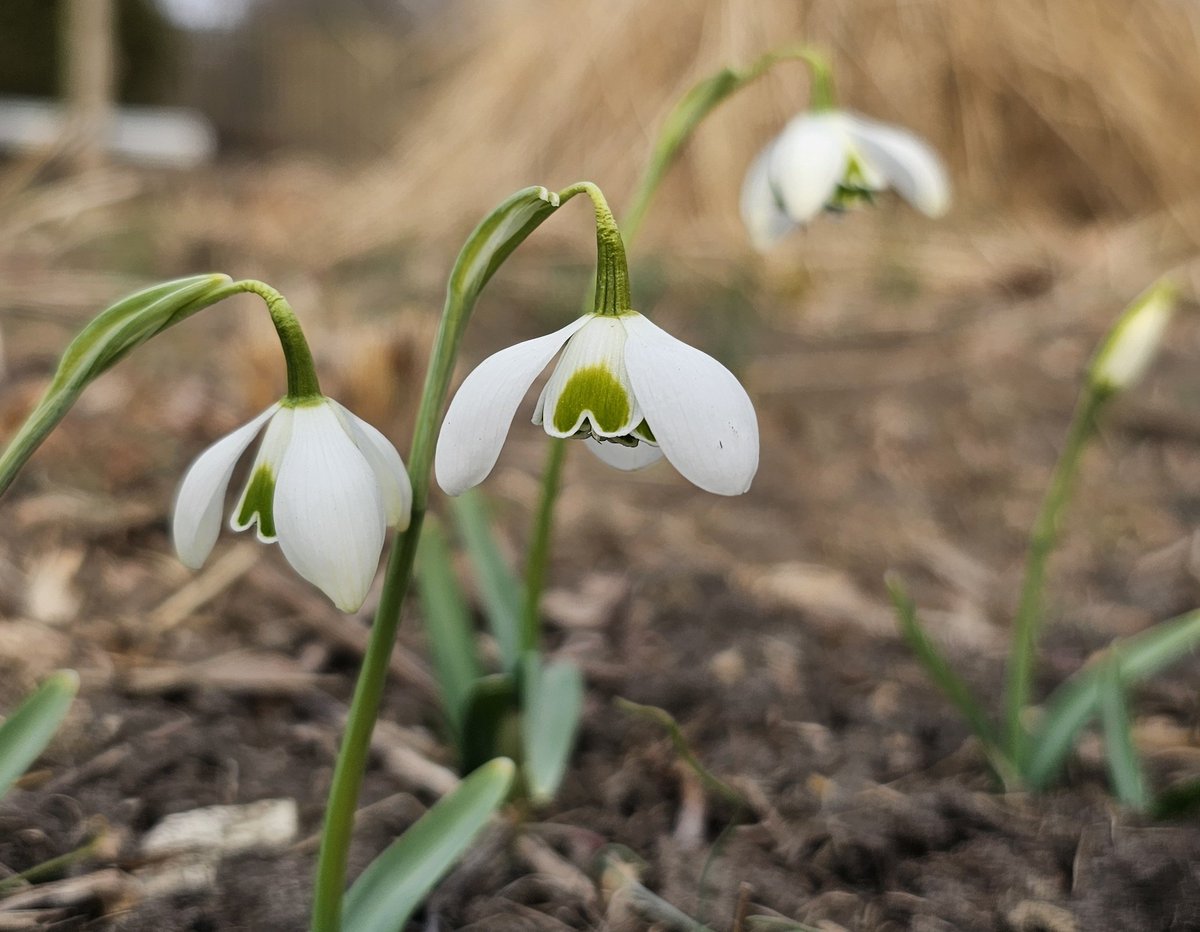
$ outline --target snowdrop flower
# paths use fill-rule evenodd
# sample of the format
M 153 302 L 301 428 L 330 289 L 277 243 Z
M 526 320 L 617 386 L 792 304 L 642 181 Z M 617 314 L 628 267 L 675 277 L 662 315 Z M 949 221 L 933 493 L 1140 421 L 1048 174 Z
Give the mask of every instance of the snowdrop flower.
M 534 380 L 561 349 L 562 354 L 537 402 L 532 420 L 553 437 L 581 439 L 605 463 L 627 471 L 650 465 L 665 456 L 682 475 L 704 490 L 730 496 L 747 492 L 758 465 L 759 443 L 756 415 L 748 395 L 732 373 L 712 357 L 676 339 L 634 310 L 620 313 L 592 313 L 553 333 L 511 346 L 486 359 L 466 378 L 445 414 L 435 456 L 435 474 L 442 489 L 454 496 L 481 482 L 493 469 L 516 411 Z
M 1177 298 L 1175 285 L 1164 279 L 1152 286 L 1127 309 L 1102 344 L 1091 366 L 1090 380 L 1094 389 L 1106 395 L 1125 389 L 1141 378 L 1149 367 L 1160 345 L 1175 308 Z
M 260 542 L 278 542 L 286 559 L 299 574 L 322 590 L 341 611 L 354 612 L 363 602 L 376 571 L 388 525 L 402 531 L 409 525 L 412 496 L 410 481 L 401 458 L 390 442 L 377 430 L 334 401 L 320 394 L 286 398 L 208 448 L 192 463 L 179 488 L 174 509 L 173 540 L 182 563 L 197 570 L 210 554 L 218 535 L 226 492 L 236 464 L 255 437 L 266 428 L 246 485 L 230 518 L 233 530 L 242 531 L 254 525 Z
M 909 131 L 837 109 L 821 109 L 796 116 L 756 159 L 747 174 L 741 196 L 741 214 L 755 246 L 764 251 L 797 226 L 806 224 L 823 210 L 843 211 L 861 202 L 871 202 L 875 193 L 892 187 L 915 208 L 932 217 L 941 216 L 949 207 L 949 183 L 939 157 L 927 144 Z

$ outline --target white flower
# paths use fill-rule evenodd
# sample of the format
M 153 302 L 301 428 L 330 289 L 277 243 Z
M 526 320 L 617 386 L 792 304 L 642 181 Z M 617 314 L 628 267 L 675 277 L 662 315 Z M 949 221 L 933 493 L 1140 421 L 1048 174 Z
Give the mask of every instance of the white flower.
M 266 430 L 244 490 L 232 515 L 231 526 L 240 532 L 255 524 L 261 542 L 278 542 L 286 559 L 300 575 L 317 586 L 343 611 L 353 612 L 362 604 L 377 569 L 387 525 L 403 531 L 410 521 L 412 487 L 399 453 L 379 431 L 323 395 L 310 401 L 276 403 L 245 425 L 214 443 L 194 461 L 183 479 L 176 498 L 173 521 L 174 543 L 182 563 L 196 570 L 204 563 L 217 540 L 226 491 L 237 461 L 265 424 Z
M 453 496 L 481 482 L 493 469 L 516 410 L 534 380 L 565 344 L 565 348 L 538 401 L 532 420 L 553 437 L 581 438 L 603 462 L 623 470 L 639 469 L 665 456 L 683 476 L 701 488 L 718 494 L 733 495 L 747 491 L 758 466 L 759 442 L 756 415 L 748 395 L 732 373 L 712 357 L 676 339 L 634 311 L 616 315 L 587 314 L 555 333 L 514 345 L 486 359 L 464 381 L 447 412 L 438 441 L 434 468 L 439 485 Z
M 1165 280 L 1157 283 L 1140 296 L 1124 313 L 1101 346 L 1091 368 L 1092 384 L 1104 391 L 1119 391 L 1139 380 L 1148 368 L 1161 343 L 1176 304 L 1175 286 Z
M 949 183 L 938 155 L 923 141 L 906 130 L 836 109 L 801 114 L 793 119 L 757 158 L 746 175 L 741 197 L 741 214 L 756 248 L 767 249 L 796 226 L 806 224 L 824 209 L 842 211 L 859 201 L 870 200 L 874 192 L 893 188 L 914 207 L 930 216 L 939 216 L 947 210 L 950 198 Z

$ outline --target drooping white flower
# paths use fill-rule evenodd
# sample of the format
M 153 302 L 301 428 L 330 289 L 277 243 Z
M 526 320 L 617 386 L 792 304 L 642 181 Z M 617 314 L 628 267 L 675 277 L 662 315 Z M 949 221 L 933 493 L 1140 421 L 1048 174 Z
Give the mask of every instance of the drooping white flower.
M 402 530 L 409 525 L 412 497 L 411 484 L 400 455 L 380 432 L 325 396 L 277 403 L 203 452 L 188 469 L 177 493 L 173 521 L 173 540 L 182 563 L 197 570 L 209 555 L 218 536 L 226 492 L 237 461 L 266 424 L 266 430 L 246 485 L 231 518 L 231 526 L 240 532 L 255 524 L 258 538 L 265 543 L 278 542 L 286 559 L 300 575 L 325 592 L 339 609 L 352 613 L 362 604 L 376 572 L 387 526 Z
M 759 440 L 755 410 L 745 390 L 729 370 L 710 356 L 674 338 L 637 312 L 628 311 L 618 314 L 587 314 L 552 334 L 510 346 L 488 358 L 467 376 L 449 407 L 439 437 L 435 458 L 436 479 L 445 492 L 454 496 L 481 482 L 493 469 L 515 413 L 531 384 L 562 348 L 563 352 L 537 403 L 532 421 L 554 437 L 584 439 L 589 449 L 605 463 L 623 470 L 639 469 L 665 457 L 686 478 L 706 491 L 729 496 L 747 491 L 758 466 Z
M 915 208 L 930 216 L 940 216 L 948 209 L 950 198 L 949 182 L 940 159 L 928 144 L 906 130 L 843 111 L 830 109 L 804 113 L 794 118 L 754 161 L 746 176 L 741 195 L 741 214 L 756 248 L 767 249 L 797 225 L 805 225 L 823 210 L 842 211 L 861 201 L 869 201 L 875 192 L 893 188 Z

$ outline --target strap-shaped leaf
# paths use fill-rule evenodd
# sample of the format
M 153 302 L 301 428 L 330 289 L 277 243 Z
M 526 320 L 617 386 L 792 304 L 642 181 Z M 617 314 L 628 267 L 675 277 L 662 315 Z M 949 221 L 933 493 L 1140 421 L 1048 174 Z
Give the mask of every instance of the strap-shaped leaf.
M 0 726 L 0 799 L 4 796 L 13 784 L 39 756 L 51 740 L 65 717 L 78 690 L 79 678 L 74 671 L 64 670 L 51 675 Z
M 347 893 L 343 917 L 343 928 L 348 932 L 399 932 L 436 884 L 468 848 L 506 798 L 513 781 L 515 767 L 510 760 L 500 758 L 483 765 L 463 781 L 457 789 L 441 800 L 370 864 Z
M 935 684 L 947 697 L 968 723 L 990 755 L 995 755 L 999 746 L 997 732 L 964 680 L 957 674 L 920 623 L 914 603 L 898 578 L 890 573 L 886 581 L 897 615 L 902 635 Z
M 528 652 L 523 664 L 522 735 L 524 754 L 524 774 L 530 798 L 536 803 L 545 803 L 553 799 L 564 776 L 581 719 L 584 694 L 584 685 L 580 670 L 571 663 L 558 661 L 543 665 L 537 652 Z
M 473 685 L 482 674 L 476 654 L 474 633 L 468 606 L 453 568 L 451 553 L 442 527 L 434 518 L 428 517 L 419 543 L 416 568 L 418 585 L 427 634 L 446 716 L 456 740 L 461 740 L 464 719 Z
M 0 458 L 0 494 L 6 490 L 22 466 L 64 416 L 87 385 L 126 354 L 158 333 L 229 294 L 230 279 L 225 275 L 209 274 L 170 281 L 138 292 L 114 304 L 91 321 L 67 347 L 51 382 L 37 406 L 10 441 Z
M 1101 678 L 1106 674 L 1104 668 L 1109 652 L 1105 651 L 1058 688 L 1050 697 L 1041 724 L 1032 742 L 1032 749 L 1024 776 L 1031 789 L 1043 789 L 1057 776 L 1079 733 L 1098 711 Z M 1200 609 L 1162 623 L 1131 637 L 1116 642 L 1108 649 L 1120 652 L 1119 681 L 1126 687 L 1153 675 L 1200 644 Z
M 475 488 L 451 500 L 453 512 L 478 581 L 487 621 L 496 639 L 505 671 L 514 671 L 519 661 L 523 602 L 523 587 L 505 561 L 491 524 L 484 495 Z
M 1104 731 L 1106 755 L 1113 790 L 1120 801 L 1136 811 L 1145 811 L 1149 806 L 1149 799 L 1142 770 L 1132 738 L 1132 728 L 1126 700 L 1126 690 L 1121 681 L 1119 656 L 1115 653 L 1104 663 L 1099 682 L 1101 715 Z

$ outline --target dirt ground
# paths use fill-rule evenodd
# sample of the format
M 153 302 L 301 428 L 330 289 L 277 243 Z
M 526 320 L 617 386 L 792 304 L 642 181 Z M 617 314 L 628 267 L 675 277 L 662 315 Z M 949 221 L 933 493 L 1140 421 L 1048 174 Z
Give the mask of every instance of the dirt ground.
M 737 368 L 759 407 L 764 457 L 751 493 L 723 500 L 693 489 L 665 465 L 625 478 L 576 451 L 568 464 L 545 608 L 552 647 L 587 671 L 584 728 L 559 800 L 522 824 L 497 824 L 435 892 L 413 930 L 683 929 L 598 870 L 619 851 L 643 887 L 713 930 L 1200 930 L 1200 830 L 1194 816 L 1158 823 L 1121 811 L 1107 792 L 1100 738 L 1088 734 L 1058 787 L 1042 797 L 1000 793 L 965 728 L 897 639 L 881 578 L 889 567 L 904 574 L 931 628 L 980 692 L 997 697 L 1025 538 L 1068 421 L 1081 370 L 1101 334 L 1155 271 L 1132 259 L 1144 230 L 937 231 L 851 216 L 838 235 L 862 248 L 842 252 L 803 235 L 785 256 L 719 261 L 698 252 L 634 265 L 644 311 Z M 0 804 L 0 873 L 17 872 L 76 848 L 102 825 L 110 842 L 93 857 L 0 901 L 0 930 L 290 930 L 304 928 L 319 818 L 372 604 L 346 618 L 290 573 L 275 551 L 226 534 L 205 571 L 193 576 L 174 561 L 165 523 L 175 483 L 191 456 L 266 404 L 281 386 L 266 331 L 230 310 L 204 313 L 96 383 L 0 504 L 0 709 L 52 669 L 74 666 L 84 683 L 65 730 L 24 783 Z M 1200 597 L 1200 366 L 1200 321 L 1181 313 L 1157 370 L 1113 412 L 1089 457 L 1053 568 L 1039 690 L 1048 691 L 1110 640 L 1195 607 Z M 47 258 L 32 245 L 0 255 L 0 308 L 9 367 L 0 392 L 0 436 L 21 422 L 70 332 L 123 287 L 122 280 L 72 269 L 153 269 L 165 276 L 211 268 L 264 277 L 286 291 L 312 329 L 329 392 L 406 443 L 441 274 L 366 261 L 312 282 L 288 267 L 240 268 L 238 245 L 218 240 L 183 243 L 158 234 L 153 217 L 143 232 Z M 414 601 L 408 605 L 352 859 L 356 871 L 434 801 L 450 769 Z M 189 872 L 147 856 L 145 836 L 170 813 L 271 799 L 295 800 L 299 829 L 286 841 L 228 855 Z M 582 259 L 533 255 L 499 277 L 465 348 L 470 361 L 573 313 Z M 1137 692 L 1136 733 L 1155 790 L 1200 776 L 1195 660 L 1189 658 Z M 511 554 L 519 554 L 535 495 L 542 439 L 519 413 L 499 467 L 485 486 Z M 699 759 L 749 800 L 746 812 L 707 795 L 659 728 L 618 707 L 617 697 L 662 707 L 677 718 Z M 791 927 L 736 920 L 744 915 L 793 919 Z

